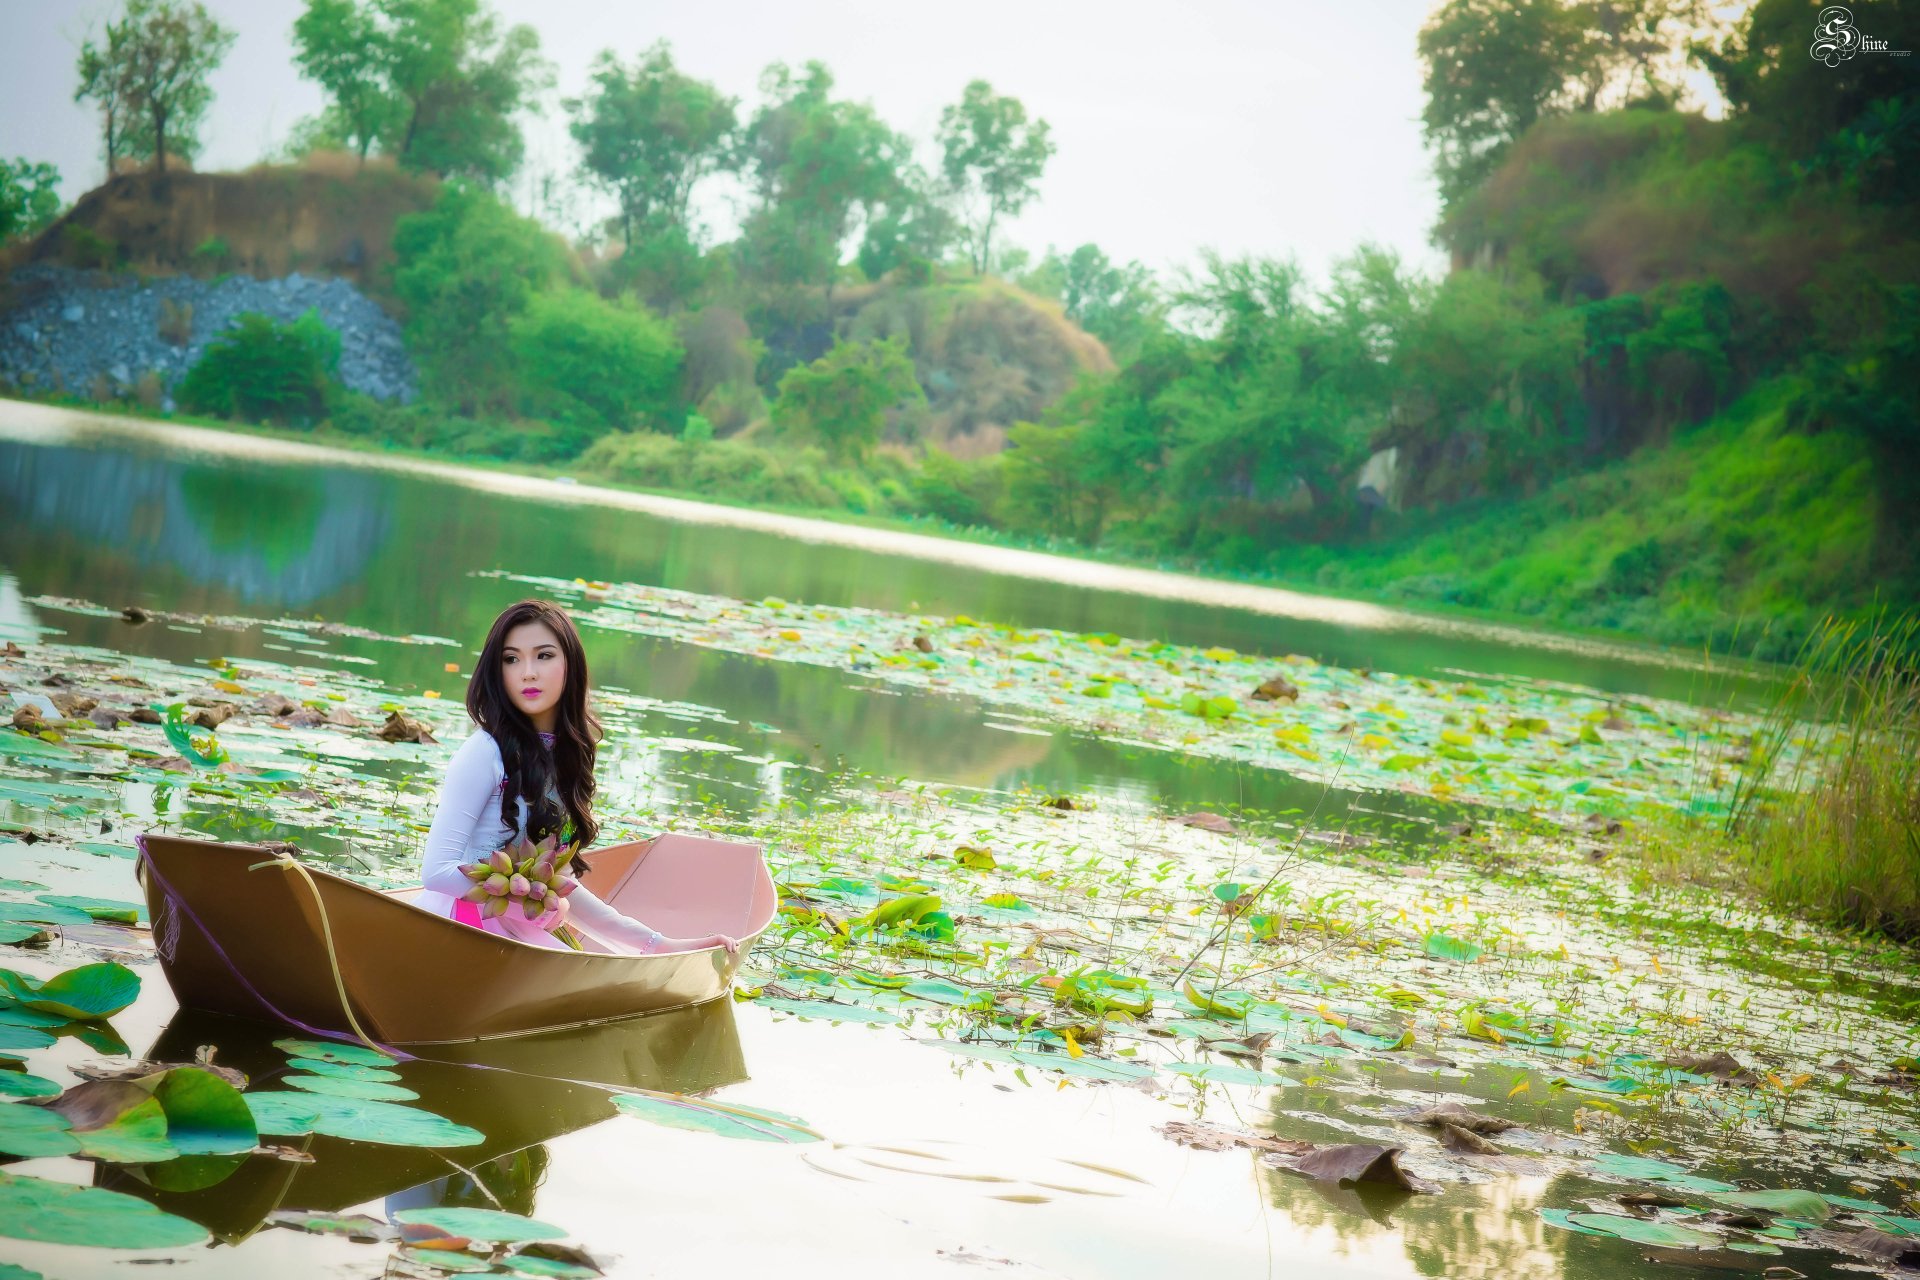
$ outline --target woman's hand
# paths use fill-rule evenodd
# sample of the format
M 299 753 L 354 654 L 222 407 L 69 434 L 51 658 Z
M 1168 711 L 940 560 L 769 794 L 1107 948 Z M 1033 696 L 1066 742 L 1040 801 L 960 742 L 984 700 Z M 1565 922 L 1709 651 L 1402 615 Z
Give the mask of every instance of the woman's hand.
M 730 936 L 722 934 L 714 934 L 701 945 L 705 947 L 723 947 L 731 955 L 738 955 L 740 945 L 738 940 Z
M 739 940 L 728 935 L 716 934 L 684 938 L 661 936 L 651 949 L 658 952 L 672 952 L 723 948 L 731 955 L 738 955 L 740 946 Z

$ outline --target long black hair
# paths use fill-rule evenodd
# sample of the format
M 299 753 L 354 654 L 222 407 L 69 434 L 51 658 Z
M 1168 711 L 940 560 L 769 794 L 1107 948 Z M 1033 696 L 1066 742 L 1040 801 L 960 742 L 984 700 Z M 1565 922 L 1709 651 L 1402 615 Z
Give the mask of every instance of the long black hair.
M 571 830 L 571 870 L 578 876 L 588 868 L 579 852 L 590 846 L 600 831 L 592 811 L 596 746 L 604 731 L 588 705 L 588 667 L 578 631 L 565 611 L 551 602 L 527 598 L 508 607 L 492 624 L 468 687 L 466 705 L 472 719 L 495 739 L 501 753 L 506 779 L 501 801 L 501 819 L 509 829 L 519 830 L 519 801 L 524 797 L 528 807 L 526 838 L 535 841 Z M 555 742 L 550 752 L 544 748 L 531 719 L 510 701 L 503 674 L 503 653 L 508 632 L 525 623 L 541 623 L 553 632 L 565 662 L 565 678 L 554 727 Z

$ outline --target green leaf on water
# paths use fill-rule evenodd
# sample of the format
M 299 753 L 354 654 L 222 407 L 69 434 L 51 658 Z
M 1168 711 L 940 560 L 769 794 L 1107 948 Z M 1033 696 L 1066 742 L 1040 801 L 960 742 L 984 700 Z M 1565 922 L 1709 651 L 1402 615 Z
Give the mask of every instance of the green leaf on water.
M 398 1065 L 398 1061 L 387 1054 L 356 1044 L 287 1038 L 274 1041 L 273 1045 L 291 1056 L 352 1065 L 375 1067 L 390 1067 Z
M 198 1245 L 209 1239 L 206 1231 L 194 1222 L 162 1211 L 143 1199 L 102 1189 L 0 1173 L 0 1236 L 49 1243 L 125 1249 L 156 1249 Z
M 1212 1083 L 1288 1087 L 1298 1086 L 1300 1082 L 1285 1076 L 1235 1064 L 1215 1063 L 1171 1062 L 1162 1064 L 1165 1070 L 1190 1078 Z
M 1454 963 L 1474 963 L 1484 954 L 1483 948 L 1469 941 L 1458 939 L 1441 932 L 1435 932 L 1424 936 L 1423 945 L 1424 953 L 1429 957 Z
M 733 1104 L 713 1105 L 697 1099 L 616 1093 L 613 1098 L 615 1106 L 623 1112 L 665 1127 L 715 1134 L 730 1138 L 783 1143 L 805 1143 L 821 1140 L 802 1120 L 776 1112 Z
M 45 1280 L 41 1273 L 24 1268 L 11 1263 L 0 1263 L 0 1280 Z
M 1235 901 L 1246 892 L 1246 887 L 1243 883 L 1227 882 L 1213 886 L 1211 892 L 1216 899 L 1224 903 L 1231 903 Z
M 822 1000 L 806 1000 L 764 995 L 753 997 L 752 1003 L 805 1017 L 832 1021 L 874 1024 L 894 1024 L 900 1021 L 898 1015 L 884 1010 L 870 1009 L 862 1006 Z
M 494 1243 L 513 1243 L 564 1238 L 567 1233 L 558 1227 L 524 1216 L 487 1209 L 453 1207 L 402 1210 L 392 1215 L 393 1222 L 435 1227 L 452 1235 Z
M 13 945 L 32 944 L 50 940 L 51 936 L 48 930 L 38 925 L 11 920 L 0 920 L 0 945 Z
M 62 1092 L 63 1086 L 39 1076 L 20 1071 L 0 1070 L 0 1097 L 31 1098 L 56 1096 Z
M 941 979 L 926 979 L 910 983 L 901 989 L 902 994 L 936 1003 L 974 1009 L 991 1008 L 993 1001 L 993 992 L 986 989 L 969 989 Z
M 1598 1213 L 1579 1213 L 1568 1216 L 1569 1224 L 1646 1245 L 1686 1249 L 1701 1249 L 1715 1247 L 1720 1241 L 1718 1237 L 1679 1224 Z
M 340 1078 L 394 1083 L 402 1079 L 398 1072 L 356 1064 L 310 1058 L 295 1057 L 289 1060 L 288 1068 L 293 1071 Z
M 288 1135 L 317 1133 L 349 1140 L 385 1145 L 415 1147 L 457 1147 L 475 1145 L 484 1141 L 484 1134 L 426 1110 L 391 1102 L 333 1097 L 299 1090 L 252 1092 L 244 1096 L 261 1134 Z
M 490 1260 L 460 1251 L 440 1249 L 422 1249 L 403 1246 L 396 1251 L 399 1259 L 413 1266 L 443 1273 L 457 1274 L 491 1272 L 493 1267 Z
M 1557 1208 L 1544 1208 L 1539 1211 L 1539 1216 L 1551 1225 L 1577 1233 L 1598 1236 L 1609 1234 L 1573 1221 L 1574 1211 Z
M 1243 993 L 1205 992 L 1190 980 L 1183 985 L 1183 992 L 1194 1007 L 1211 1016 L 1233 1020 L 1244 1020 L 1252 1003 L 1251 997 Z
M 1781 1189 L 1716 1193 L 1709 1197 L 1718 1203 L 1783 1217 L 1801 1219 L 1813 1224 L 1824 1222 L 1831 1216 L 1831 1207 L 1822 1195 L 1804 1190 Z
M 0 902 L 0 922 L 33 923 L 59 925 L 83 925 L 91 922 L 91 917 L 76 908 L 39 902 Z
M 135 1086 L 132 1091 L 140 1097 L 105 1123 L 93 1128 L 73 1130 L 83 1154 L 107 1161 L 132 1164 L 168 1161 L 181 1154 L 168 1140 L 168 1126 L 166 1114 L 157 1100 Z
M 100 962 L 67 970 L 42 982 L 11 970 L 0 970 L 0 990 L 23 1006 L 78 1021 L 90 1021 L 112 1016 L 132 1004 L 140 989 L 140 980 L 129 968 L 113 962 Z
M 78 1151 L 79 1144 L 66 1117 L 43 1107 L 16 1102 L 0 1104 L 0 1153 L 26 1158 L 69 1155 Z M 5 1234 L 4 1225 L 0 1225 L 0 1234 Z
M 204 1156 L 227 1155 L 248 1152 L 258 1144 L 258 1132 L 245 1097 L 225 1079 L 198 1067 L 180 1067 L 168 1070 L 154 1086 L 154 1097 L 167 1116 L 168 1139 L 183 1155 Z
M 575 1262 L 529 1253 L 511 1253 L 498 1260 L 498 1265 L 515 1274 L 536 1277 L 549 1277 L 555 1280 L 592 1280 L 602 1274 L 599 1270 Z
M 419 1096 L 416 1092 L 401 1085 L 372 1080 L 338 1076 L 294 1073 L 282 1077 L 278 1083 L 288 1087 L 331 1096 L 398 1102 L 416 1100 Z
M 100 922 L 132 924 L 146 917 L 145 906 L 134 902 L 82 896 L 42 894 L 37 899 L 46 905 L 70 907 L 85 913 L 90 919 Z
M 1735 1185 L 1691 1174 L 1683 1166 L 1650 1158 L 1604 1153 L 1594 1158 L 1593 1167 L 1597 1172 L 1639 1181 L 1649 1181 L 1684 1189 L 1709 1193 L 1737 1191 Z
M 8 1023 L 0 1023 L 0 1052 L 11 1053 L 41 1049 L 53 1045 L 56 1039 L 38 1028 Z

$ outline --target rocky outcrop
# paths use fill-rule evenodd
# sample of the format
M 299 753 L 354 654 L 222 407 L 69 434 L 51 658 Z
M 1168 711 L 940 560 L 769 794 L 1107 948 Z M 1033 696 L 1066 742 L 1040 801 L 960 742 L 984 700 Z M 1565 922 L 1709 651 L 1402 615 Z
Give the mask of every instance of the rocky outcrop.
M 342 338 L 338 377 L 345 386 L 383 401 L 412 401 L 418 382 L 396 321 L 345 279 L 312 279 L 297 273 L 271 280 L 231 275 L 210 281 L 181 276 L 145 279 L 39 264 L 15 271 L 5 284 L 6 310 L 0 312 L 0 388 L 125 396 L 135 393 L 144 375 L 152 372 L 162 393 L 169 393 L 215 338 L 243 313 L 256 312 L 287 323 L 312 310 Z

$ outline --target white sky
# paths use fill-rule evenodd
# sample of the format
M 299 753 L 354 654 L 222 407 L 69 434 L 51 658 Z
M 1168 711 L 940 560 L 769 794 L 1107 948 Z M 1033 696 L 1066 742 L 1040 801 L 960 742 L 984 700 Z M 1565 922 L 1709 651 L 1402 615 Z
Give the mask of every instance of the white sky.
M 1029 0 L 905 5 L 874 0 L 626 0 L 492 0 L 506 22 L 532 24 L 558 73 L 557 98 L 581 91 L 590 59 L 607 47 L 628 58 L 659 38 L 669 40 L 681 68 L 754 105 L 759 72 L 771 61 L 824 60 L 845 96 L 872 102 L 887 123 L 917 139 L 927 160 L 940 110 L 980 77 L 1050 122 L 1057 147 L 1035 203 L 1008 228 L 1011 241 L 1035 251 L 1095 241 L 1115 260 L 1138 259 L 1158 271 L 1190 264 L 1207 247 L 1232 255 L 1293 256 L 1322 280 L 1331 262 L 1367 240 L 1392 248 L 1410 265 L 1437 275 L 1445 261 L 1426 241 L 1438 204 L 1417 121 L 1423 100 L 1414 40 L 1433 0 L 1353 0 L 1335 5 L 1294 0 Z M 73 101 L 77 45 L 119 8 L 119 0 L 0 0 L 0 154 L 56 163 L 69 199 L 99 182 L 102 172 L 94 111 Z M 239 40 L 217 74 L 199 168 L 243 168 L 280 143 L 294 121 L 321 108 L 321 95 L 292 67 L 289 32 L 302 0 L 205 0 Z M 557 102 L 529 127 L 529 169 L 572 170 L 571 146 Z M 723 233 L 731 223 L 726 192 L 716 187 L 703 201 L 710 225 Z

